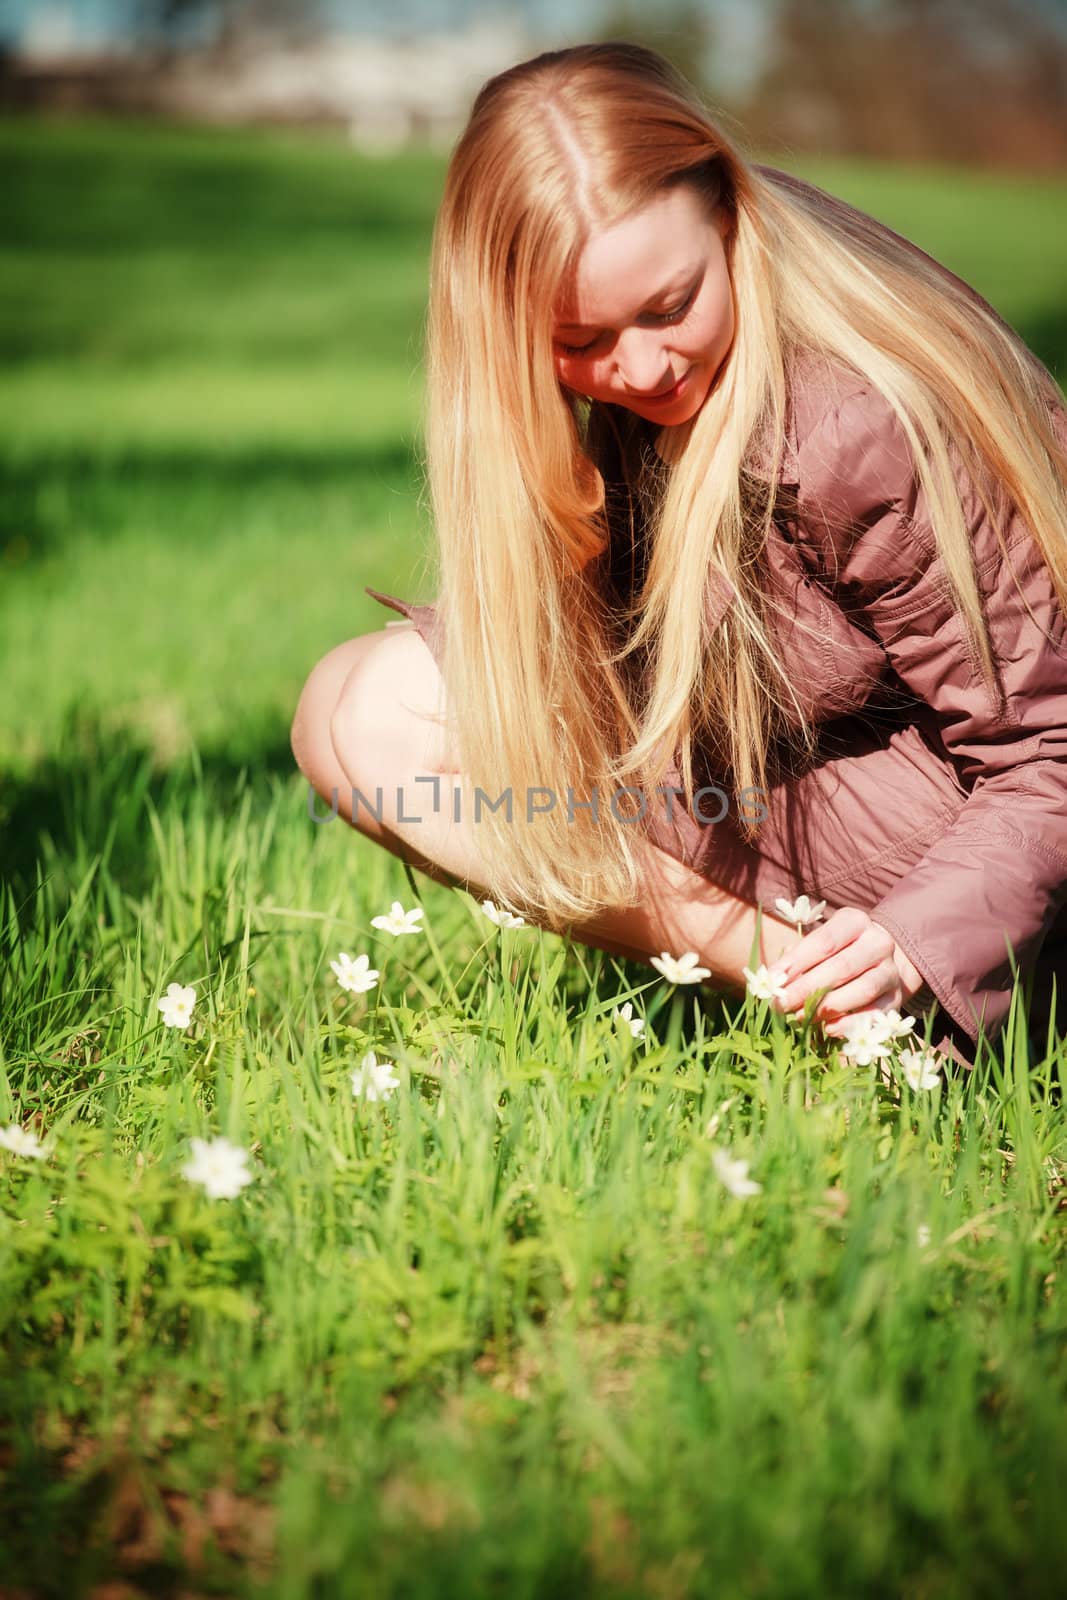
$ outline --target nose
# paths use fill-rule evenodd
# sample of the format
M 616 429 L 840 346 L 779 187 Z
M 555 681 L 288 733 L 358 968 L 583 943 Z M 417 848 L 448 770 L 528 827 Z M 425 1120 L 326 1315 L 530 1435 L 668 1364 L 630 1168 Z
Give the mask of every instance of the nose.
M 616 365 L 619 379 L 629 391 L 635 394 L 649 394 L 668 385 L 672 377 L 670 358 L 661 334 L 655 329 L 629 328 L 621 337 L 616 346 Z

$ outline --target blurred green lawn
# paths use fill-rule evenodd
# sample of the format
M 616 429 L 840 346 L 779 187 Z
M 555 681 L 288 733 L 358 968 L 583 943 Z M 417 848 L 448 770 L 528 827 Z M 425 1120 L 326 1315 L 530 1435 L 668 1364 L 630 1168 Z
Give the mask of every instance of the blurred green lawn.
M 417 470 L 421 345 L 430 234 L 444 163 L 431 155 L 368 161 L 333 137 L 217 132 L 129 122 L 0 122 L 0 171 L 6 209 L 0 257 L 0 569 L 0 652 L 5 690 L 0 766 L 18 774 L 62 753 L 74 707 L 109 736 L 148 745 L 164 764 L 194 744 L 232 760 L 286 766 L 288 721 L 305 672 L 324 649 L 391 616 L 362 592 L 365 583 L 419 599 L 433 595 L 432 549 Z M 956 172 L 808 162 L 788 165 L 888 222 L 982 291 L 1061 379 L 1067 368 L 1067 183 Z

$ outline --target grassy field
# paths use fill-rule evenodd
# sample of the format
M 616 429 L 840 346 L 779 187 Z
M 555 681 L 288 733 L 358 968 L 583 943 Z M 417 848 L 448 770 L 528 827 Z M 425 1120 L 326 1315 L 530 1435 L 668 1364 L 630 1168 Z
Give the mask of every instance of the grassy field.
M 724 1003 L 533 929 L 498 930 L 468 897 L 418 877 L 343 825 L 313 826 L 288 748 L 288 723 L 304 674 L 330 644 L 388 620 L 362 585 L 426 599 L 434 581 L 417 467 L 420 339 L 429 233 L 443 170 L 431 157 L 369 163 L 337 143 L 124 125 L 0 125 L 0 474 L 0 640 L 5 690 L 0 742 L 0 1124 L 34 1131 L 45 1156 L 1 1148 L 0 1592 L 24 1596 L 449 1596 L 982 1597 L 1059 1595 L 1067 1556 L 1064 1248 L 1067 1048 L 1031 1061 L 1019 1026 L 967 1076 L 922 1091 L 850 1062 L 753 1001 Z M 809 163 L 804 173 L 874 212 L 977 286 L 1063 380 L 1067 367 L 1067 184 Z M 222 1198 L 186 1175 L 194 1140 L 219 1135 L 247 1152 L 248 1183 Z M 342 990 L 329 964 L 343 951 L 369 954 L 380 979 L 365 995 Z M 421 932 L 395 938 L 370 923 L 395 900 L 425 909 Z M 354 1093 L 353 1074 L 372 1050 L 398 1080 L 378 1100 Z M 172 982 L 196 988 L 189 1027 L 167 1026 L 156 1004 Z M 642 1034 L 611 1015 L 628 999 Z M 751 1193 L 723 1158 L 748 1161 Z

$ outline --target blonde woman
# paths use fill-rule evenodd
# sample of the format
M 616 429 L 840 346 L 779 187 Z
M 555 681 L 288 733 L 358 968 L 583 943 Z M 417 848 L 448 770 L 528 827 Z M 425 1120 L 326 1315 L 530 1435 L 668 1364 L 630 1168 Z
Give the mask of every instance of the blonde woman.
M 739 990 L 754 950 L 786 984 L 780 1007 L 793 1015 L 820 989 L 817 1018 L 830 1034 L 859 1011 L 938 1005 L 941 1048 L 970 1064 L 981 1027 L 994 1039 L 1007 1019 L 1015 969 L 1032 990 L 1031 1021 L 1049 1022 L 1051 975 L 1067 949 L 1067 414 L 1052 376 L 982 298 L 909 242 L 812 185 L 747 160 L 671 66 L 645 48 L 612 43 L 548 52 L 484 85 L 451 160 L 434 236 L 429 303 L 427 469 L 439 550 L 438 599 L 422 607 L 369 591 L 410 619 L 334 648 L 312 672 L 296 712 L 293 749 L 314 790 L 356 827 L 432 875 L 605 949 L 639 959 L 695 952 L 717 986 Z M 806 927 L 792 903 L 801 893 L 826 902 L 823 920 Z

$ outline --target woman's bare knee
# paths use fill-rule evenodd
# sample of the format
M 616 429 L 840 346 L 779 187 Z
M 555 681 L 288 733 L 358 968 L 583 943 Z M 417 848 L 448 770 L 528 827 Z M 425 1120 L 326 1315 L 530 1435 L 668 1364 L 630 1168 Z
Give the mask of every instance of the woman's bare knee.
M 325 803 L 368 835 L 395 850 L 396 840 L 380 823 L 389 820 L 392 797 L 413 776 L 454 770 L 443 728 L 444 694 L 437 665 L 427 645 L 413 628 L 388 628 L 354 638 L 330 651 L 313 669 L 302 692 L 292 726 L 291 743 L 298 766 Z M 366 798 L 354 816 L 354 790 Z
M 377 638 L 374 648 L 360 653 L 350 667 L 330 717 L 330 735 L 336 758 L 352 783 L 361 787 L 400 784 L 416 775 L 429 775 L 453 770 L 445 725 L 447 710 L 442 679 L 432 653 L 416 630 L 390 630 Z
M 372 650 L 379 635 L 374 633 L 356 637 L 334 648 L 316 664 L 303 687 L 294 716 L 290 736 L 291 747 L 298 766 L 315 789 L 322 795 L 345 780 L 336 758 L 330 735 L 330 721 L 348 676 L 359 660 Z

